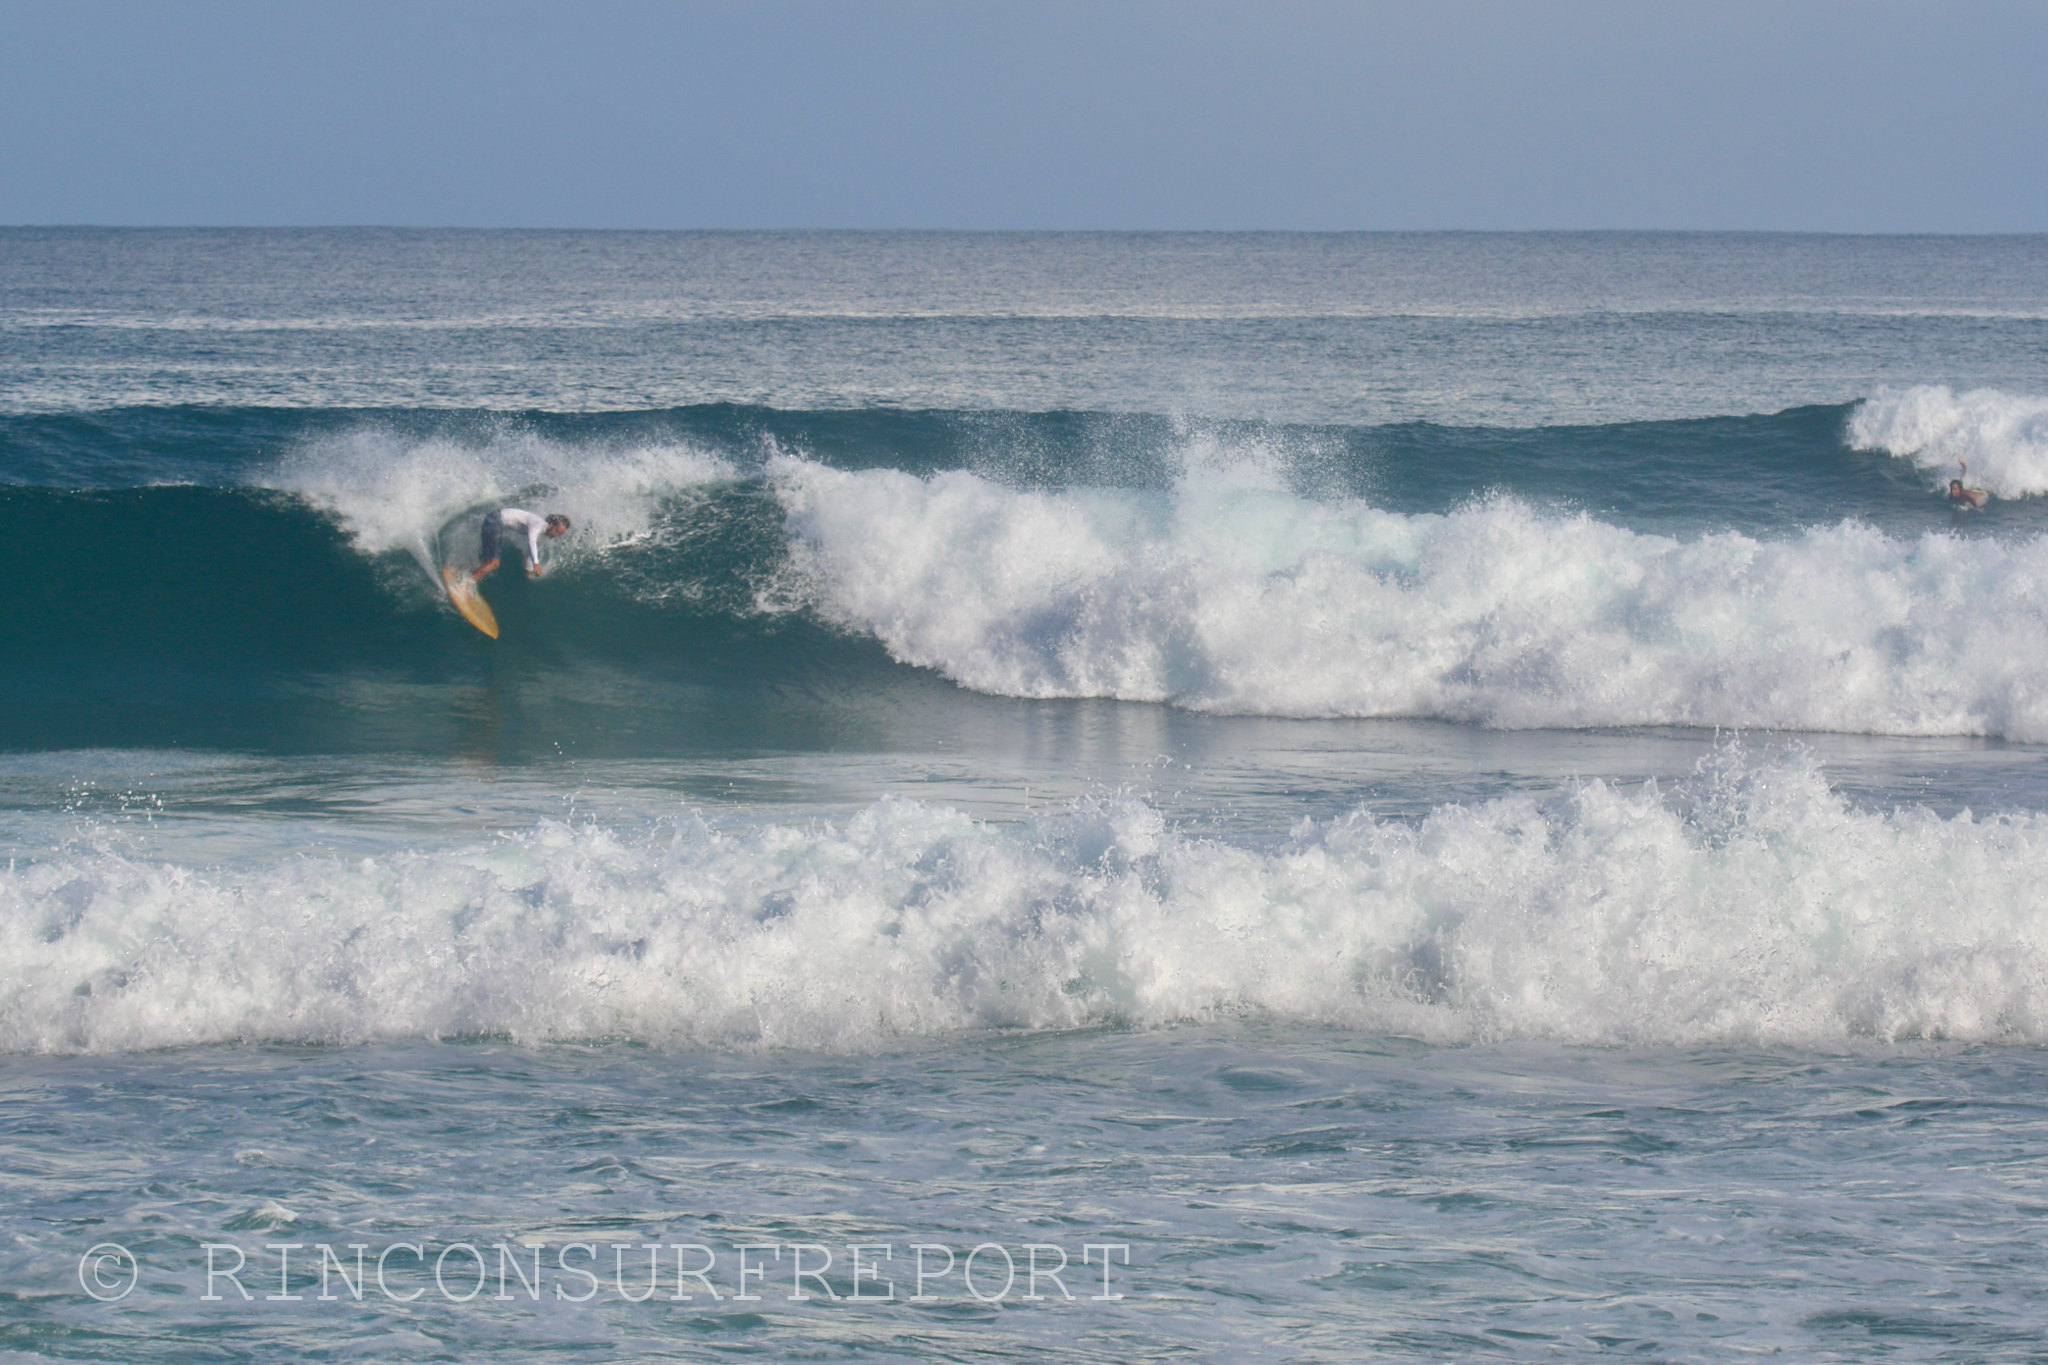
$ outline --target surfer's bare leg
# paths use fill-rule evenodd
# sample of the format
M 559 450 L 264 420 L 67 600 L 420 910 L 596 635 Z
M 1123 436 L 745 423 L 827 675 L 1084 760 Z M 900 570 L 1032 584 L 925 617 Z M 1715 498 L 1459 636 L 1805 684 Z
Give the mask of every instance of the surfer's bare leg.
M 470 576 L 472 582 L 479 582 L 500 567 L 500 559 L 492 558 L 477 567 Z

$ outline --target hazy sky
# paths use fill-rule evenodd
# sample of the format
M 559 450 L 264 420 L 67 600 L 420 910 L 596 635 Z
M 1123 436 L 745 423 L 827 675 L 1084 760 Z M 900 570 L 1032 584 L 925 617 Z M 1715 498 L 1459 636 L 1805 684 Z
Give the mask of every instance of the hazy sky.
M 373 0 L 0 0 L 0 223 L 477 225 L 481 226 L 1329 229 L 1634 227 L 1966 232 L 2048 230 L 2048 2 L 1804 0 L 1326 3 L 1091 0 L 1081 3 L 756 0 L 752 3 Z

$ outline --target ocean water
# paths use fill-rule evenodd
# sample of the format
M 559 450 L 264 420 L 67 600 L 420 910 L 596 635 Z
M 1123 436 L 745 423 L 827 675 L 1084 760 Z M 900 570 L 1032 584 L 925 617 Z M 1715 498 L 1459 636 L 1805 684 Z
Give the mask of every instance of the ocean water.
M 1727 1360 L 2039 1360 L 2048 1306 L 2048 239 L 1648 235 L 701 234 L 3 229 L 0 249 L 0 1287 L 0 1360 Z M 482 513 L 509 503 L 572 516 L 541 577 L 488 581 L 503 637 L 485 640 L 447 607 L 437 570 L 473 558 Z M 1993 495 L 1979 512 L 1942 498 L 1952 476 Z

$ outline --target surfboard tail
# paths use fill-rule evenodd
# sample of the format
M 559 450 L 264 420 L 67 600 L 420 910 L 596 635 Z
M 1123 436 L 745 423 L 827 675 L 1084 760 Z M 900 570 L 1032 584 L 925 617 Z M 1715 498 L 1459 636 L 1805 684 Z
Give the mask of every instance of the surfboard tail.
M 492 609 L 479 592 L 474 581 L 450 565 L 442 567 L 441 576 L 452 605 L 474 627 L 492 639 L 499 638 L 499 627 Z

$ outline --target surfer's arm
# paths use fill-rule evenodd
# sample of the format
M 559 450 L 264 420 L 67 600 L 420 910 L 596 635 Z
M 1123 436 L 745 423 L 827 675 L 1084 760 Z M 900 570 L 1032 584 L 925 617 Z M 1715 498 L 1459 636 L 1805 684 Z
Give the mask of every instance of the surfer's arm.
M 526 555 L 528 562 L 528 577 L 538 578 L 542 572 L 540 554 L 540 538 L 544 523 L 537 523 L 526 526 Z

